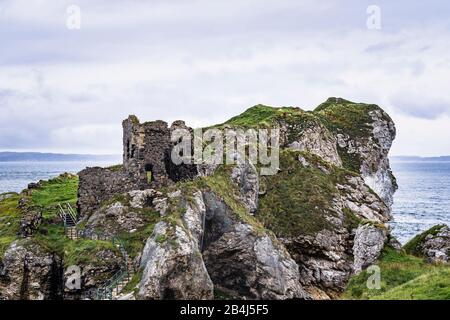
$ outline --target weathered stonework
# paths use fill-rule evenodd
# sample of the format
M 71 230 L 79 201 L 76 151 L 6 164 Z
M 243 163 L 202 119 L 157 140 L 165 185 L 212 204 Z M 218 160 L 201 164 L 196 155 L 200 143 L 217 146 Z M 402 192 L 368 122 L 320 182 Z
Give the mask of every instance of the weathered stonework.
M 110 199 L 114 195 L 123 193 L 135 189 L 136 183 L 129 174 L 122 170 L 116 171 L 105 168 L 95 167 L 93 168 L 87 168 L 79 173 L 78 204 L 78 209 L 81 216 L 83 216 L 93 212 L 99 208 L 101 203 Z
M 143 190 L 158 187 L 182 180 L 191 179 L 197 175 L 197 167 L 193 165 L 182 164 L 176 166 L 171 160 L 171 151 L 174 144 L 171 140 L 171 132 L 176 129 L 185 129 L 192 132 L 191 128 L 187 127 L 183 121 L 175 121 L 169 129 L 167 122 L 159 121 L 140 123 L 136 116 L 130 115 L 123 123 L 123 166 L 111 168 L 87 168 L 79 173 L 80 179 L 79 183 L 78 206 L 79 211 L 82 216 L 93 212 L 100 207 L 101 203 L 110 199 L 115 195 L 134 190 Z

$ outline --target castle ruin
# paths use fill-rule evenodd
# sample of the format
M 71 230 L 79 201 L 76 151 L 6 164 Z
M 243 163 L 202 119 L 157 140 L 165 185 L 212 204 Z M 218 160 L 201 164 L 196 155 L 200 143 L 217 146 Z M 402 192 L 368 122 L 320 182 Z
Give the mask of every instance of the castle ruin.
M 187 127 L 183 121 L 177 120 L 169 127 L 167 123 L 162 120 L 140 123 L 136 116 L 132 115 L 122 122 L 123 130 L 123 165 L 108 168 L 92 167 L 79 172 L 78 209 L 81 216 L 98 209 L 102 203 L 111 199 L 114 195 L 134 190 L 143 190 L 151 188 L 158 188 L 182 180 L 193 179 L 197 174 L 197 166 L 185 164 L 175 165 L 171 160 L 171 151 L 174 144 L 171 140 L 171 132 L 176 129 L 186 129 L 192 132 L 191 128 Z

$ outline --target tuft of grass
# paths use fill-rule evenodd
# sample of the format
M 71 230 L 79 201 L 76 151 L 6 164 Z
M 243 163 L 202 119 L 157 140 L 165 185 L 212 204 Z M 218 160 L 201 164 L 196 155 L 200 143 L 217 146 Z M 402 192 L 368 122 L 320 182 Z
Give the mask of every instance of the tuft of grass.
M 54 219 L 59 213 L 58 204 L 64 203 L 68 203 L 74 206 L 76 206 L 78 186 L 78 176 L 72 175 L 61 175 L 61 176 L 47 181 L 43 181 L 40 187 L 32 190 L 31 197 L 33 204 L 43 209 L 42 212 L 44 219 Z
M 160 219 L 159 213 L 155 212 L 151 212 L 146 219 L 146 226 L 136 231 L 137 232 L 129 233 L 125 232 L 120 234 L 118 238 L 122 241 L 126 251 L 131 259 L 134 259 L 143 249 L 145 245 L 146 240 L 150 237 L 153 231 L 155 225 Z
M 252 226 L 256 232 L 261 234 L 266 231 L 262 223 L 257 219 L 249 214 L 247 209 L 240 199 L 238 187 L 231 179 L 231 166 L 220 166 L 212 176 L 204 177 L 202 179 L 207 188 L 220 197 L 235 214 L 244 222 Z
M 262 222 L 265 227 L 273 231 L 279 236 L 294 236 L 298 234 L 314 234 L 325 229 L 332 229 L 333 227 L 328 218 L 337 214 L 331 210 L 333 199 L 339 192 L 336 187 L 336 183 L 349 173 L 344 170 L 330 165 L 322 161 L 317 157 L 307 153 L 287 149 L 280 152 L 280 171 L 276 175 L 263 177 L 262 182 L 266 187 L 266 193 L 260 197 L 256 218 Z M 346 220 L 349 224 L 356 223 L 356 216 L 348 209 Z M 304 156 L 311 165 L 304 168 L 298 160 L 299 155 Z M 325 167 L 329 173 L 320 170 L 317 166 Z
M 373 120 L 369 113 L 375 110 L 382 110 L 376 105 L 372 104 L 356 103 L 340 98 L 329 98 L 328 100 L 317 107 L 313 112 L 329 130 L 335 134 L 342 134 L 350 136 L 353 139 L 368 139 L 373 135 L 372 130 L 372 126 Z M 344 167 L 355 172 L 359 172 L 361 164 L 360 158 L 355 154 L 348 154 L 346 148 L 338 148 L 338 152 L 343 162 Z
M 123 170 L 123 165 L 121 164 L 116 164 L 118 165 L 113 165 L 106 168 L 107 169 L 114 172 L 118 172 Z
M 120 250 L 109 241 L 90 240 L 82 239 L 77 240 L 68 242 L 64 248 L 64 266 L 77 265 L 84 265 L 91 264 L 97 266 L 104 265 L 106 262 L 98 258 L 97 254 L 102 251 L 106 250 L 110 250 L 115 252 L 116 256 L 120 257 Z
M 428 264 L 422 259 L 415 257 L 404 252 L 398 252 L 391 248 L 386 248 L 383 253 L 377 265 L 381 268 L 381 289 L 367 289 L 367 281 L 371 275 L 366 270 L 351 279 L 346 290 L 341 298 L 346 299 L 447 299 L 450 297 L 450 266 L 441 264 L 443 265 Z
M 139 269 L 139 271 L 134 274 L 132 278 L 123 289 L 123 293 L 127 293 L 134 292 L 136 295 L 138 290 L 138 288 L 137 287 L 142 277 L 143 271 L 143 269 Z
M 417 256 L 421 257 L 422 255 L 419 249 L 419 245 L 422 244 L 427 236 L 430 235 L 436 236 L 445 225 L 440 224 L 442 225 L 436 225 L 427 230 L 422 233 L 417 235 L 413 238 L 403 247 L 406 252 L 411 254 Z
M 20 211 L 18 208 L 19 195 L 13 193 L 11 197 L 7 198 L 0 202 L 0 261 L 1 261 L 5 252 L 10 245 L 16 238 L 19 227 L 21 215 L 20 216 Z
M 372 104 L 355 103 L 342 99 L 330 98 L 314 110 L 314 114 L 318 116 L 326 126 L 334 132 L 347 134 L 353 138 L 366 137 L 369 135 L 372 128 L 370 124 L 374 121 L 373 120 L 368 113 L 380 107 Z

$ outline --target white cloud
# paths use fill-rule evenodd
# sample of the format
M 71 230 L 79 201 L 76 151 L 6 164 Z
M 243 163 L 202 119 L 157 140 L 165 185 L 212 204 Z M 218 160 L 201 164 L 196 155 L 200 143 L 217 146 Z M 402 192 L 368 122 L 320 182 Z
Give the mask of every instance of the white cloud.
M 450 80 L 450 34 L 447 23 L 438 12 L 432 14 L 416 3 L 379 1 L 382 9 L 382 31 L 366 30 L 366 2 L 355 1 L 345 7 L 339 1 L 268 1 L 263 4 L 257 0 L 209 1 L 137 1 L 76 1 L 82 10 L 82 27 L 80 31 L 70 31 L 65 28 L 66 6 L 73 2 L 15 0 L 1 2 L 0 25 L 0 149 L 67 150 L 81 152 L 120 153 L 121 120 L 133 112 L 144 120 L 161 119 L 169 122 L 178 119 L 184 119 L 193 126 L 207 125 L 223 121 L 254 104 L 293 105 L 311 109 L 330 96 L 341 96 L 351 100 L 376 103 L 387 109 L 397 121 L 399 142 L 392 152 L 407 154 L 450 154 L 450 146 L 442 141 L 416 143 L 421 137 L 442 134 L 450 112 L 448 84 Z M 434 1 L 447 9 L 445 2 Z

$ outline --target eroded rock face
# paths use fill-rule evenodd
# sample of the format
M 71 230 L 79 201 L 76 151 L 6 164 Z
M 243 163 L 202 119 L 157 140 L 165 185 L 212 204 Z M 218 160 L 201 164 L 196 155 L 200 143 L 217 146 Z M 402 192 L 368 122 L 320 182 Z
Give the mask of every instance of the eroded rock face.
M 252 216 L 256 211 L 258 206 L 259 184 L 259 178 L 257 170 L 254 165 L 248 161 L 244 162 L 246 163 L 238 164 L 234 167 L 232 171 L 231 178 L 238 186 L 242 195 L 242 200 L 247 209 Z
M 266 234 L 258 234 L 254 227 L 239 220 L 231 210 L 215 194 L 205 192 L 204 197 L 207 210 L 204 249 L 203 255 L 208 272 L 215 285 L 221 288 L 225 288 L 235 296 L 252 299 L 277 299 L 308 298 L 309 296 L 300 285 L 298 266 L 281 244 L 275 242 Z
M 369 224 L 364 225 L 360 225 L 356 230 L 354 241 L 353 250 L 354 260 L 353 267 L 355 274 L 366 268 L 372 264 L 377 260 L 380 255 L 383 248 L 387 240 L 387 233 L 386 229 L 377 227 Z
M 365 184 L 363 179 L 355 174 L 347 173 L 339 175 L 335 182 L 336 192 L 328 205 L 317 213 L 323 222 L 316 221 L 317 226 L 315 231 L 305 231 L 296 233 L 279 231 L 280 238 L 300 268 L 300 282 L 314 298 L 335 298 L 346 288 L 348 280 L 354 274 L 355 260 L 354 241 L 358 241 L 358 254 L 362 251 L 372 253 L 374 260 L 378 258 L 385 241 L 379 241 L 380 250 L 372 250 L 373 245 L 367 241 L 361 241 L 358 229 L 362 221 L 370 221 L 381 226 L 390 219 L 389 207 Z M 299 165 L 309 170 L 319 170 L 331 179 L 337 175 L 336 167 L 327 165 L 322 162 L 314 162 L 309 156 L 298 156 Z M 361 257 L 356 259 L 356 264 L 361 264 Z M 292 221 L 292 223 L 302 223 L 299 221 Z M 356 233 L 359 238 L 354 238 Z M 357 266 L 358 271 L 361 266 Z
M 300 235 L 282 240 L 288 250 L 300 268 L 300 281 L 307 291 L 314 296 L 320 296 L 323 298 L 332 298 L 336 296 L 345 289 L 352 268 L 351 261 L 351 252 L 349 245 L 351 238 L 349 232 L 344 228 L 332 231 L 328 230 L 324 230 L 314 235 Z
M 341 191 L 342 197 L 341 199 L 350 210 L 362 218 L 367 220 L 379 223 L 387 223 L 391 218 L 390 209 L 381 198 L 372 192 L 361 177 L 357 176 L 349 176 L 345 184 L 337 184 L 338 189 Z
M 112 237 L 118 235 L 122 232 L 130 232 L 145 226 L 145 216 L 142 211 L 143 209 L 152 207 L 154 198 L 162 194 L 152 189 L 145 190 L 137 190 L 131 191 L 122 196 L 122 201 L 114 201 L 110 204 L 104 206 L 97 210 L 90 216 L 85 216 L 86 225 L 85 228 L 86 232 L 90 232 L 94 233 L 100 231 L 104 235 Z
M 0 268 L 0 299 L 11 300 L 34 300 L 57 299 L 62 297 L 62 285 L 61 281 L 62 269 L 61 259 L 54 254 L 47 252 L 37 244 L 26 241 L 17 240 L 13 242 L 6 252 L 3 258 L 2 265 Z
M 417 244 L 416 252 L 425 257 L 428 262 L 433 263 L 437 262 L 450 263 L 450 228 L 446 225 L 441 226 L 437 227 L 434 227 L 438 229 L 434 232 L 427 235 L 425 237 L 421 242 Z
M 371 128 L 366 136 L 362 137 L 352 137 L 346 134 L 337 134 L 337 142 L 339 147 L 349 154 L 358 157 L 360 164 L 360 173 L 365 182 L 370 188 L 376 192 L 389 208 L 393 205 L 393 195 L 397 188 L 396 182 L 389 165 L 388 154 L 396 135 L 395 124 L 387 114 L 378 107 L 368 113 L 374 122 L 368 124 Z
M 156 225 L 153 233 L 146 243 L 141 260 L 141 266 L 144 270 L 140 284 L 138 297 L 141 299 L 213 299 L 213 285 L 206 269 L 196 241 L 184 229 L 179 226 L 175 226 L 173 231 L 166 222 L 161 222 Z M 170 231 L 174 234 L 169 235 Z
M 34 234 L 34 233 L 38 228 L 42 221 L 42 212 L 36 208 L 27 208 L 22 211 L 22 215 L 19 227 L 18 235 L 25 238 L 30 236 Z
M 341 166 L 342 162 L 337 150 L 337 144 L 336 137 L 331 134 L 326 127 L 319 123 L 317 123 L 313 126 L 307 127 L 306 129 L 302 130 L 297 139 L 289 144 L 289 147 L 295 150 L 302 151 L 307 151 L 313 154 L 318 156 L 322 159 L 331 163 L 337 166 Z
M 172 198 L 178 197 L 183 207 L 182 224 L 173 226 L 163 221 L 157 224 L 152 235 L 147 241 L 141 260 L 141 266 L 144 270 L 140 284 L 139 299 L 213 299 L 213 287 L 217 287 L 225 290 L 236 297 L 258 299 L 274 299 L 307 298 L 307 294 L 300 285 L 298 267 L 281 244 L 276 242 L 266 234 L 261 234 L 252 226 L 241 221 L 237 216 L 221 199 L 211 192 L 195 191 L 186 202 L 182 194 L 177 192 L 171 194 Z

